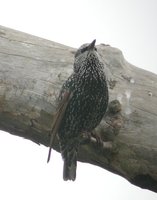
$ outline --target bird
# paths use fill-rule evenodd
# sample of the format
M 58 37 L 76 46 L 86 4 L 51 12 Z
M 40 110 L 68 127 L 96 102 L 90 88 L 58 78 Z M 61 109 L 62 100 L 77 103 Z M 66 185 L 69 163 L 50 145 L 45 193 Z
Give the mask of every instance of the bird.
M 52 144 L 55 136 L 57 134 L 59 141 L 61 154 L 63 159 L 64 164 L 63 169 L 63 180 L 65 181 L 70 180 L 75 181 L 76 177 L 77 159 L 79 148 L 81 144 L 82 138 L 83 133 L 90 133 L 98 126 L 107 110 L 109 97 L 107 82 L 107 79 L 104 70 L 104 66 L 101 55 L 98 52 L 95 44 L 97 40 L 93 40 L 91 43 L 87 43 L 82 45 L 76 52 L 74 58 L 73 72 L 69 77 L 64 83 L 61 89 L 58 99 L 59 103 L 58 106 L 58 110 L 56 113 L 56 117 L 53 124 L 52 133 L 47 163 L 50 160 Z

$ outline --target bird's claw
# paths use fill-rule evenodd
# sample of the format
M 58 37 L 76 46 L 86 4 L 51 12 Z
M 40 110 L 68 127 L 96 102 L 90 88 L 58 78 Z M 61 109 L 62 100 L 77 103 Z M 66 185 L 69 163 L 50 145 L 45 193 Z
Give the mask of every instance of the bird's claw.
M 81 144 L 86 144 L 90 142 L 91 140 L 91 133 L 89 132 L 83 132 L 82 135 L 82 140 Z
M 103 148 L 103 142 L 100 136 L 98 135 L 93 131 L 94 132 L 83 132 L 82 135 L 83 141 L 82 139 L 82 144 L 86 144 L 91 142 L 95 142 L 93 141 L 95 140 L 96 145 L 99 147 Z

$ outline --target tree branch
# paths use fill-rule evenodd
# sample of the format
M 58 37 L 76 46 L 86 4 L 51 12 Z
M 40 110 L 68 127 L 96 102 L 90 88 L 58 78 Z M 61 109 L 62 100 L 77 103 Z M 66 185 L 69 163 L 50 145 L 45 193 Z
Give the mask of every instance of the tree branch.
M 97 127 L 96 131 L 104 140 L 104 147 L 103 152 L 95 142 L 95 137 L 91 142 L 83 144 L 79 152 L 79 160 L 83 162 L 87 162 L 101 167 L 122 176 L 135 185 L 157 192 L 157 111 L 157 76 L 154 74 L 136 67 L 128 63 L 124 58 L 121 51 L 108 45 L 100 44 L 98 49 L 104 60 L 109 86 L 110 101 L 114 102 L 101 124 Z M 53 121 L 53 114 L 55 111 L 56 99 L 61 86 L 72 71 L 73 65 L 73 60 L 75 49 L 59 44 L 0 26 L 0 129 L 8 132 L 28 139 L 40 144 L 47 146 L 49 145 L 50 133 Z M 53 148 L 59 151 L 57 139 Z M 121 105 L 120 108 L 114 105 L 119 101 Z

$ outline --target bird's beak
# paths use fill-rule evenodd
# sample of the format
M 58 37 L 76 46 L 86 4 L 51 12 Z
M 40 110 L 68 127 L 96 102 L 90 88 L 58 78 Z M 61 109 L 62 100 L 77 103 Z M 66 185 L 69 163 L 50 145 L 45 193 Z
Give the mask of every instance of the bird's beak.
M 95 46 L 96 40 L 96 39 L 92 41 L 93 42 L 89 44 L 88 49 L 89 50 L 93 50 Z

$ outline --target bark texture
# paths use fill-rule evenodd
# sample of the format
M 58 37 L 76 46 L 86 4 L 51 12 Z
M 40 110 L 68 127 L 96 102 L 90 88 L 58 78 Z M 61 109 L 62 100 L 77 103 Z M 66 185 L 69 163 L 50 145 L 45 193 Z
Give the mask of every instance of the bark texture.
M 104 146 L 103 150 L 96 145 L 94 139 L 88 144 L 82 145 L 79 154 L 79 160 L 83 162 L 87 162 L 101 167 L 124 177 L 129 181 L 137 186 L 157 192 L 157 97 L 157 75 L 138 68 L 130 64 L 125 60 L 121 51 L 107 45 L 102 44 L 98 46 L 98 50 L 102 55 L 106 68 L 105 70 L 108 78 L 110 101 L 111 101 L 108 112 L 97 129 L 97 134 L 101 135 L 104 141 Z M 53 118 L 53 113 L 55 112 L 56 98 L 62 84 L 72 71 L 74 55 L 75 49 L 50 41 L 16 31 L 0 26 L 0 129 L 44 145 L 49 146 L 50 135 Z M 57 139 L 53 148 L 59 151 Z

